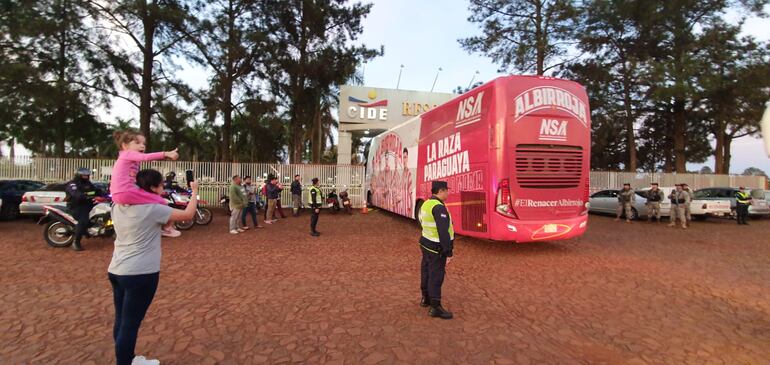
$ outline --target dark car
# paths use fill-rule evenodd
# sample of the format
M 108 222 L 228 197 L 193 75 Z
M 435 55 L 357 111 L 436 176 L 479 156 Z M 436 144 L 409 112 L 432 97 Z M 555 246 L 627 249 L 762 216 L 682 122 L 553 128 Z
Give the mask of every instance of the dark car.
M 19 206 L 22 200 L 22 196 L 27 192 L 37 190 L 45 186 L 44 182 L 29 180 L 20 180 L 0 180 L 0 198 L 3 202 L 2 207 L 0 210 L 0 218 L 8 220 L 17 218 L 19 214 Z

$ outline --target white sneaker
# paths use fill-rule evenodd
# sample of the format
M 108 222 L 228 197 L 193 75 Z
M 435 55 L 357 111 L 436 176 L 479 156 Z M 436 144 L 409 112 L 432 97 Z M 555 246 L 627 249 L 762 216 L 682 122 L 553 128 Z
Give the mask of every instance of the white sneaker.
M 143 356 L 135 356 L 132 361 L 132 365 L 160 365 L 160 361 L 155 359 L 147 359 Z
M 231 230 L 230 233 L 232 234 L 236 234 L 241 233 L 237 230 Z
M 181 234 L 181 232 L 173 228 L 169 230 L 162 230 L 162 236 L 169 237 L 179 237 Z

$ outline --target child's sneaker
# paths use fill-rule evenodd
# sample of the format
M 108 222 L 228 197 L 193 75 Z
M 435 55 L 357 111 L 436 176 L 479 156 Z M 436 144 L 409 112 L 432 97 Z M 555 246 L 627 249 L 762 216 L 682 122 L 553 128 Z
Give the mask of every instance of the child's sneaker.
M 181 232 L 173 228 L 169 228 L 171 229 L 163 229 L 162 232 L 162 236 L 169 237 L 179 237 L 181 234 Z
M 241 233 L 237 230 L 231 230 L 230 233 L 232 234 L 236 234 Z
M 160 365 L 160 364 L 159 360 L 153 359 L 147 359 L 143 356 L 135 356 L 132 361 L 132 365 Z

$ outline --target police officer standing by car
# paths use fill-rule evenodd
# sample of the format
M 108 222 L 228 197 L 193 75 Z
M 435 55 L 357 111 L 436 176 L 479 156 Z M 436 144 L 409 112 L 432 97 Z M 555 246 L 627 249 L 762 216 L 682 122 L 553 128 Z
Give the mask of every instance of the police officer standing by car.
M 631 223 L 632 213 L 632 206 L 634 202 L 635 198 L 635 193 L 628 182 L 623 185 L 623 189 L 618 192 L 618 200 L 617 215 L 615 221 L 618 221 L 625 210 L 626 223 Z
M 310 223 L 311 235 L 315 237 L 320 236 L 320 233 L 316 229 L 319 217 L 320 211 L 321 206 L 323 199 L 321 191 L 319 187 L 319 180 L 317 177 L 312 179 L 312 185 L 309 189 L 309 198 L 308 202 L 310 207 L 312 211 L 311 219 Z
M 653 218 L 655 219 L 657 223 L 660 223 L 661 213 L 660 208 L 661 202 L 665 197 L 664 193 L 658 188 L 658 183 L 654 182 L 650 184 L 651 186 L 646 195 L 648 211 L 647 212 L 649 222 L 652 222 Z
M 752 198 L 749 193 L 745 191 L 745 187 L 740 186 L 738 191 L 735 194 L 736 201 L 736 205 L 737 223 L 740 225 L 748 225 L 747 219 L 748 215 L 749 206 L 752 202 Z
M 452 260 L 453 252 L 454 232 L 451 217 L 444 203 L 448 195 L 448 184 L 443 181 L 433 181 L 431 188 L 432 197 L 423 203 L 420 209 L 418 217 L 422 228 L 422 234 L 419 242 L 422 251 L 421 274 L 421 283 L 422 299 L 420 304 L 423 308 L 430 306 L 429 316 L 444 319 L 453 319 L 453 314 L 442 307 L 441 302 L 441 287 L 443 283 L 446 271 L 446 265 Z
M 90 180 L 91 172 L 88 168 L 79 168 L 75 173 L 74 177 L 71 181 L 67 182 L 65 190 L 68 208 L 72 211 L 73 217 L 77 220 L 77 224 L 75 228 L 74 240 L 71 247 L 76 251 L 83 251 L 80 240 L 88 228 L 90 219 L 89 214 L 94 205 L 93 199 L 98 195 L 97 189 Z

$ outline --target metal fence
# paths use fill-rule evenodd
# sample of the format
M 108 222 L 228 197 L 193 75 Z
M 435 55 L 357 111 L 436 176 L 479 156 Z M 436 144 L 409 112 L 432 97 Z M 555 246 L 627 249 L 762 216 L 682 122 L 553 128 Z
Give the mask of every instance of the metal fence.
M 333 190 L 338 193 L 347 189 L 353 206 L 360 208 L 364 203 L 364 167 L 353 165 L 272 164 L 258 163 L 195 162 L 185 161 L 152 161 L 142 164 L 142 168 L 153 168 L 165 174 L 172 171 L 177 174 L 177 180 L 181 182 L 184 178 L 186 170 L 190 169 L 195 172 L 196 179 L 200 184 L 200 197 L 210 205 L 216 205 L 221 195 L 226 194 L 231 182 L 232 176 L 237 174 L 242 176 L 249 175 L 259 182 L 271 174 L 277 176 L 285 186 L 281 196 L 284 207 L 291 206 L 291 194 L 289 186 L 297 173 L 301 176 L 303 185 L 307 187 L 314 176 L 319 178 L 321 191 L 326 194 Z M 42 158 L 24 156 L 15 157 L 13 161 L 6 157 L 0 158 L 0 179 L 28 179 L 42 181 L 48 183 L 62 182 L 71 179 L 74 171 L 81 166 L 93 170 L 92 181 L 109 181 L 115 160 L 99 159 Z M 307 200 L 307 189 L 303 190 L 303 205 Z
M 671 187 L 678 183 L 686 183 L 694 190 L 709 187 L 734 187 L 743 186 L 747 188 L 760 188 L 764 189 L 766 185 L 766 177 L 762 176 L 725 175 L 707 174 L 679 173 L 638 173 L 626 172 L 592 171 L 590 174 L 590 189 L 591 193 L 604 189 L 617 188 L 621 188 L 624 183 L 630 183 L 632 188 L 639 188 L 648 187 L 650 183 L 657 182 L 662 187 Z
M 365 201 L 364 175 L 364 166 L 347 165 L 276 164 L 172 161 L 153 161 L 143 164 L 143 168 L 153 168 L 165 173 L 175 171 L 178 179 L 183 179 L 185 170 L 192 169 L 201 185 L 201 198 L 208 201 L 210 205 L 216 204 L 220 196 L 226 193 L 233 175 L 249 175 L 258 180 L 266 177 L 270 174 L 276 175 L 286 187 L 282 193 L 283 206 L 290 206 L 291 196 L 288 187 L 296 173 L 302 177 L 303 185 L 308 186 L 311 178 L 318 177 L 321 181 L 321 190 L 326 194 L 333 190 L 339 191 L 347 190 L 354 207 L 362 207 Z M 622 187 L 622 183 L 630 183 L 633 188 L 647 187 L 652 182 L 657 182 L 662 186 L 672 186 L 676 183 L 687 183 L 694 189 L 717 186 L 744 186 L 748 188 L 765 188 L 767 182 L 764 176 L 753 176 L 676 173 L 643 173 L 592 171 L 590 175 L 590 187 L 591 193 L 604 189 Z M 6 157 L 0 158 L 0 178 L 31 179 L 49 183 L 66 181 L 71 178 L 73 171 L 81 166 L 93 170 L 93 181 L 109 181 L 114 160 L 96 159 L 44 158 L 24 156 L 16 156 L 13 161 Z M 306 189 L 303 193 L 303 202 L 306 202 Z

